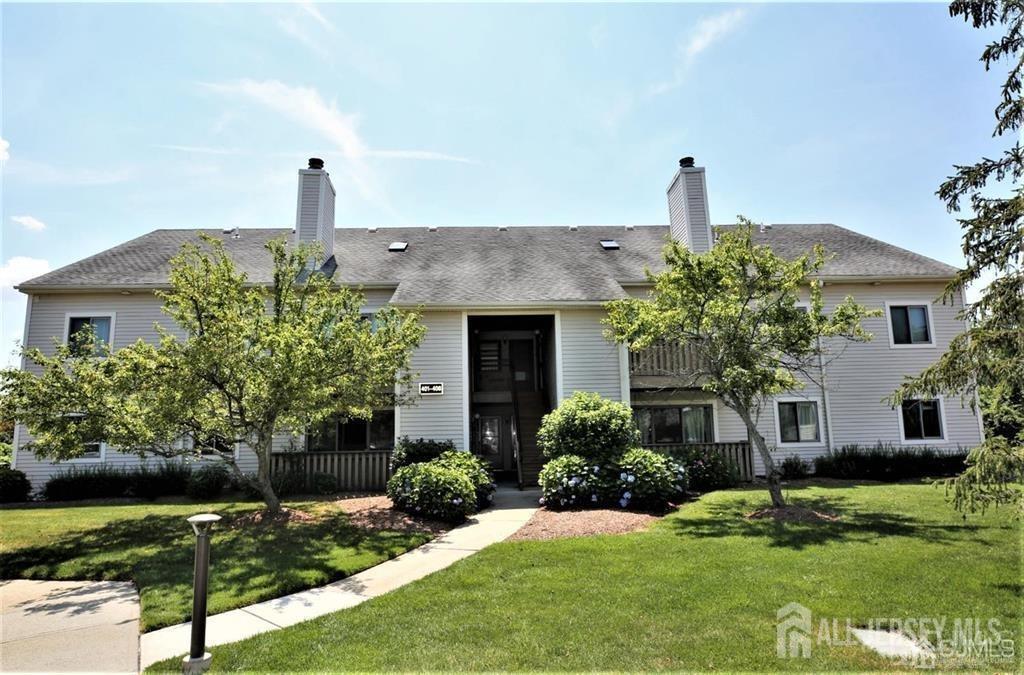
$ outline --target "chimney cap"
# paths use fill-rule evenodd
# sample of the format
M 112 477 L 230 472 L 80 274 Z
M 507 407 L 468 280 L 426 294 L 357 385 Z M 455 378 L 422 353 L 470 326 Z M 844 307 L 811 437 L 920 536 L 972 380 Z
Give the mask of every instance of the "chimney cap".
M 322 170 L 324 167 L 324 160 L 320 158 L 313 157 L 308 159 L 308 165 L 309 169 L 314 170 Z
M 690 156 L 686 156 L 679 160 L 679 164 L 680 168 L 692 168 L 695 166 L 695 162 L 694 157 Z

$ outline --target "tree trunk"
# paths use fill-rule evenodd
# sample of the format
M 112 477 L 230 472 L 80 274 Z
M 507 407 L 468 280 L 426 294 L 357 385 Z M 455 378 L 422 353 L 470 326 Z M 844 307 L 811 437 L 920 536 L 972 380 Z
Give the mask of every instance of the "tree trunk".
M 748 435 L 753 441 L 758 450 L 765 468 L 766 480 L 773 507 L 780 508 L 786 505 L 781 488 L 779 471 L 772 457 L 764 438 L 759 432 L 749 410 L 749 406 L 738 404 L 729 406 L 739 414 L 748 431 Z
M 273 490 L 270 478 L 270 456 L 272 448 L 272 435 L 265 436 L 261 435 L 253 448 L 257 457 L 257 473 L 255 484 L 262 496 L 266 505 L 266 511 L 273 516 L 281 511 L 281 505 L 280 500 Z

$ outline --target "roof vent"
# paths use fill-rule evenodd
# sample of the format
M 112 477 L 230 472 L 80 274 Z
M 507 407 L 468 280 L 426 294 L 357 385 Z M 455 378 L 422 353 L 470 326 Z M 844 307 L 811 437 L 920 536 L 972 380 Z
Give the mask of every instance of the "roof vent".
M 759 227 L 759 230 L 762 234 L 772 229 L 772 225 L 770 224 L 761 223 Z
M 625 225 L 624 228 L 627 231 L 633 231 L 635 230 L 635 226 L 633 225 Z
M 370 233 L 376 233 L 378 229 L 378 228 L 374 226 L 375 227 L 368 227 L 367 231 Z
M 407 250 L 408 246 L 408 242 L 400 241 L 395 241 L 390 244 L 388 248 L 388 252 L 403 252 Z
M 694 157 L 690 156 L 686 156 L 679 160 L 679 166 L 682 168 L 693 168 L 695 165 L 695 161 Z
M 612 239 L 603 239 L 599 241 L 601 245 L 604 250 L 620 250 L 620 245 L 616 240 Z
M 222 233 L 226 235 L 230 235 L 232 239 L 240 239 L 240 231 L 238 227 L 235 227 L 226 227 L 222 229 Z
M 310 170 L 322 170 L 324 167 L 324 160 L 320 158 L 314 158 L 309 158 L 308 162 L 308 166 Z
M 438 227 L 436 226 L 428 226 L 428 232 L 436 232 L 438 231 Z
M 577 225 L 570 225 L 569 228 L 569 230 L 574 232 L 579 230 Z
M 508 226 L 502 225 L 497 228 L 499 232 L 503 232 L 508 231 Z

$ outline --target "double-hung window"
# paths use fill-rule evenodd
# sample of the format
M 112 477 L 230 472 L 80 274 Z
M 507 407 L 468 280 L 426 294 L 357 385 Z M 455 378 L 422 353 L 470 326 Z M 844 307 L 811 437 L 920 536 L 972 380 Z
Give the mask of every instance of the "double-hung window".
M 888 308 L 892 342 L 893 346 L 926 345 L 933 345 L 933 338 L 930 324 L 929 307 L 925 304 L 890 304 Z
M 695 404 L 693 405 L 647 406 L 634 407 L 634 418 L 641 432 L 642 444 L 647 445 L 697 443 L 714 443 L 714 427 L 713 406 L 709 404 Z
M 818 401 L 806 400 L 786 400 L 777 402 L 777 414 L 779 442 L 783 444 L 798 443 L 813 443 L 821 441 L 821 434 Z
M 72 315 L 67 317 L 67 326 L 66 343 L 75 347 L 77 351 L 83 351 L 88 349 L 88 345 L 79 344 L 77 340 L 91 328 L 95 339 L 92 352 L 97 353 L 101 350 L 102 346 L 111 344 L 113 319 L 113 315 Z
M 901 413 L 903 436 L 904 441 L 914 441 L 943 440 L 943 432 L 941 406 L 940 400 L 924 400 L 912 399 L 903 401 L 901 408 Z

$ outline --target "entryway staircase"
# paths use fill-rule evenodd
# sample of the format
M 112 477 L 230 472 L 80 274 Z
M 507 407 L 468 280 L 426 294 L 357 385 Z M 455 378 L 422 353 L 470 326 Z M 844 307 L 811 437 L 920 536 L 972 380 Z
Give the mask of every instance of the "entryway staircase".
M 547 394 L 542 391 L 537 392 L 517 392 L 518 399 L 520 446 L 522 461 L 522 473 L 524 486 L 535 486 L 541 469 L 545 461 L 537 445 L 537 434 L 543 417 L 548 411 Z

